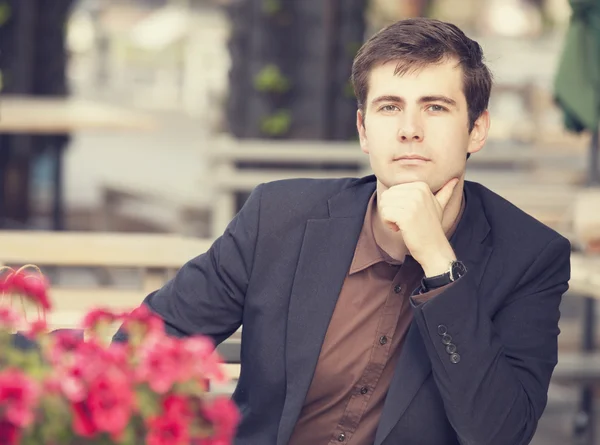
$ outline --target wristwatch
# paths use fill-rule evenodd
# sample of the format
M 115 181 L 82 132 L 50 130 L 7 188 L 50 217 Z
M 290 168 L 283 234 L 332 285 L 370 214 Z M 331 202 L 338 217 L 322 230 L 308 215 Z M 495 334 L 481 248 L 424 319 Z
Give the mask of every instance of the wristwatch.
M 449 284 L 457 280 L 466 274 L 467 270 L 466 266 L 460 261 L 452 261 L 449 266 L 449 270 L 443 274 L 431 277 L 425 277 L 422 279 L 421 286 L 425 292 L 440 288 Z

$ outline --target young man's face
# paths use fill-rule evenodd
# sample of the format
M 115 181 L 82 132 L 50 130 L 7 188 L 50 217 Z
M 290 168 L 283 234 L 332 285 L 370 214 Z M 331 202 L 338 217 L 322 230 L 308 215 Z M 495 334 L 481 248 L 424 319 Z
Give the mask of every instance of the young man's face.
M 402 75 L 395 75 L 396 62 L 391 62 L 373 68 L 370 74 L 368 95 L 365 105 L 365 115 L 358 111 L 357 122 L 362 150 L 369 155 L 372 169 L 384 190 L 398 184 L 420 181 L 426 182 L 435 194 L 447 181 L 457 177 L 462 178 L 465 170 L 467 153 L 478 152 L 484 145 L 489 126 L 489 117 L 487 111 L 478 119 L 473 130 L 469 134 L 468 108 L 463 90 L 463 71 L 454 59 L 428 66 L 420 70 Z

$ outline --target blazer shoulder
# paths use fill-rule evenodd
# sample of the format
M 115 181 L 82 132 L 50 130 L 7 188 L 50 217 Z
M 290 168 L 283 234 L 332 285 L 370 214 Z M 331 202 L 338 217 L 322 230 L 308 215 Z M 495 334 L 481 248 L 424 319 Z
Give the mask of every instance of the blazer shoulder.
M 351 187 L 360 183 L 363 178 L 346 178 L 324 179 L 302 178 L 297 178 L 293 179 L 279 180 L 262 184 L 262 190 L 263 196 L 280 196 L 283 194 L 289 196 L 291 195 L 301 197 L 306 195 L 311 196 L 318 196 L 327 197 L 335 194 L 346 188 Z
M 516 206 L 506 199 L 491 190 L 480 184 L 474 183 L 469 183 L 474 192 L 478 194 L 482 202 L 486 216 L 496 239 L 508 242 L 508 244 L 526 246 L 535 250 L 542 249 L 550 243 L 559 240 L 558 242 L 570 246 L 569 240 L 555 230 L 551 228 Z

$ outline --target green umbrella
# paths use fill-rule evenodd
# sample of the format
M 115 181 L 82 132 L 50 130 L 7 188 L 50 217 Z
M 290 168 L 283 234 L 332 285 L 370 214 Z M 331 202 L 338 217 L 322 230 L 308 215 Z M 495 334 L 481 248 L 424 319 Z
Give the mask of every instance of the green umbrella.
M 590 182 L 600 183 L 597 154 L 598 140 L 597 136 L 600 119 L 600 0 L 570 0 L 573 13 L 571 19 L 554 85 L 556 101 L 564 112 L 566 129 L 575 132 L 590 131 L 594 135 L 592 149 L 592 163 L 590 167 Z

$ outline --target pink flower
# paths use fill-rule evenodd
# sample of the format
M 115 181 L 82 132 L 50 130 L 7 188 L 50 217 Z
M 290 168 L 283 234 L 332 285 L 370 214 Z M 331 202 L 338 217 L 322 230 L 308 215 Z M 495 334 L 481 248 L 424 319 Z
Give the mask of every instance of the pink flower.
M 162 416 L 156 416 L 151 418 L 147 423 L 148 431 L 146 445 L 188 445 L 190 441 L 189 430 L 188 424 L 186 420 L 179 417 L 167 414 L 163 414 Z
M 211 340 L 203 336 L 194 336 L 182 340 L 184 349 L 188 352 L 188 358 L 191 362 L 194 374 L 196 378 L 213 379 L 221 383 L 227 379 L 222 369 L 222 359 L 215 350 L 214 345 Z
M 47 293 L 48 283 L 44 276 L 29 274 L 25 276 L 22 285 L 22 292 L 34 302 L 40 305 L 45 310 L 51 310 L 51 305 L 50 300 Z
M 20 442 L 21 430 L 16 426 L 10 422 L 3 418 L 0 422 L 0 443 L 4 445 L 18 445 Z
M 215 431 L 212 444 L 215 444 L 214 440 L 222 440 L 229 441 L 234 437 L 239 420 L 239 412 L 235 404 L 229 398 L 218 397 L 202 405 L 201 413 L 203 417 L 214 426 Z
M 47 358 L 51 363 L 55 364 L 64 360 L 65 354 L 71 354 L 75 352 L 83 342 L 83 341 L 77 332 L 66 330 L 53 333 L 52 336 L 53 341 L 51 346 L 48 351 Z
M 48 327 L 45 319 L 39 319 L 30 323 L 29 328 L 24 334 L 29 338 L 35 338 L 44 333 L 47 332 Z
M 179 367 L 181 364 L 178 358 L 180 354 L 177 342 L 174 338 L 166 337 L 152 341 L 147 341 L 140 349 L 140 361 L 137 374 L 138 380 L 147 382 L 152 390 L 158 393 L 162 394 L 166 393 L 179 378 Z
M 4 371 L 0 372 L 0 410 L 3 414 L 3 418 L 19 427 L 24 427 L 30 425 L 34 419 L 34 411 L 40 395 L 40 389 L 38 384 L 32 379 L 25 375 L 22 371 L 15 369 L 9 369 Z
M 17 327 L 21 321 L 21 317 L 19 315 L 16 311 L 9 307 L 0 307 L 0 325 L 6 329 L 11 330 Z
M 2 292 L 7 293 L 12 293 L 25 295 L 29 299 L 40 306 L 45 310 L 51 309 L 51 304 L 47 292 L 48 286 L 48 282 L 43 276 L 34 274 L 29 274 L 24 271 L 19 271 L 17 272 L 13 272 L 7 275 L 4 280 L 1 287 Z
M 145 305 L 141 305 L 125 316 L 123 326 L 126 331 L 128 331 L 135 326 L 142 326 L 143 336 L 150 334 L 164 333 L 164 322 Z
M 83 376 L 85 372 L 81 363 L 74 363 L 57 370 L 58 376 L 58 384 L 62 392 L 67 399 L 72 402 L 80 402 L 84 401 L 87 395 L 87 386 Z
M 128 425 L 134 406 L 134 395 L 132 391 L 130 382 L 124 376 L 117 372 L 113 372 L 100 375 L 91 383 L 89 391 L 88 405 L 90 409 L 93 421 L 99 431 L 103 431 L 109 433 L 116 441 Z
M 109 310 L 103 309 L 96 309 L 87 313 L 85 316 L 82 324 L 85 329 L 90 329 L 94 330 L 102 323 L 111 324 L 119 319 L 121 316 Z

